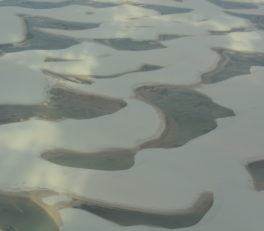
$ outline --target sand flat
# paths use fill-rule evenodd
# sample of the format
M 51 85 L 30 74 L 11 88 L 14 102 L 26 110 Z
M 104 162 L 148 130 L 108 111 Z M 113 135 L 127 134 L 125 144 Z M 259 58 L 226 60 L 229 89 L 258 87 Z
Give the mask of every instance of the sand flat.
M 263 53 L 263 31 L 248 19 L 228 14 L 226 11 L 244 15 L 262 14 L 263 6 L 260 0 L 220 0 L 216 2 L 200 0 L 176 1 L 149 0 L 124 2 L 119 0 L 73 1 L 1 1 L 0 10 L 9 12 L 6 24 L 10 23 L 10 30 L 3 39 L 0 55 L 1 71 L 1 105 L 16 106 L 45 106 L 44 113 L 39 109 L 41 115 L 25 116 L 32 119 L 0 125 L 0 160 L 1 164 L 0 187 L 3 192 L 10 188 L 33 190 L 44 188 L 59 193 L 57 201 L 71 202 L 69 197 L 62 199 L 62 195 L 74 195 L 76 201 L 81 198 L 82 203 L 94 213 L 71 207 L 66 208 L 56 207 L 62 216 L 63 225 L 61 231 L 85 231 L 89 228 L 94 231 L 139 231 L 165 230 L 178 226 L 177 230 L 184 231 L 260 230 L 264 225 L 262 199 L 262 192 L 254 189 L 254 181 L 244 164 L 257 159 L 262 161 L 263 145 L 263 85 L 263 66 L 260 61 L 245 58 L 245 54 Z M 193 137 L 181 146 L 141 148 L 140 144 L 160 138 L 166 126 L 170 128 L 170 145 L 174 144 L 174 135 L 179 129 L 179 122 L 171 116 L 172 105 L 166 109 L 158 106 L 157 99 L 151 104 L 139 98 L 135 99 L 134 89 L 151 86 L 164 86 L 190 88 L 195 91 L 194 98 L 199 99 L 200 94 L 207 99 L 189 112 L 195 118 L 196 108 L 202 107 L 202 117 L 213 119 L 214 129 Z M 68 115 L 77 109 L 66 102 L 67 94 L 59 93 L 63 99 L 63 111 L 56 103 L 50 104 L 50 90 L 59 86 L 86 95 L 100 96 L 123 101 L 128 105 L 113 113 L 86 119 Z M 45 161 L 40 155 L 50 150 L 56 158 L 56 150 L 68 150 L 66 157 L 74 164 L 89 154 L 93 153 L 93 168 L 79 168 Z M 113 149 L 138 151 L 127 164 L 99 162 L 96 154 Z M 210 73 L 210 79 L 220 75 L 214 71 L 222 55 L 213 48 L 221 48 L 227 58 L 235 60 L 231 66 L 241 70 L 236 72 L 226 67 L 219 71 L 226 77 L 206 85 L 201 79 L 203 73 Z M 203 192 L 213 192 L 213 205 L 194 219 L 190 210 Z M 14 32 L 15 23 L 11 20 L 20 19 L 17 14 L 36 20 L 36 25 L 31 25 L 31 37 Z M 94 79 L 92 84 L 67 80 L 92 76 L 102 76 Z M 123 44 L 114 44 L 118 49 L 95 42 L 97 38 L 106 43 L 113 40 L 117 42 L 125 40 Z M 135 71 L 146 64 L 164 67 L 149 71 Z M 67 78 L 43 75 L 43 68 L 58 74 L 68 74 Z M 189 212 L 182 227 L 176 215 L 185 210 Z M 98 168 L 106 168 L 107 164 L 123 169 L 119 171 L 106 171 Z M 184 13 L 169 13 L 176 8 L 191 9 Z M 54 117 L 59 115 L 61 119 L 51 120 L 43 119 L 47 114 Z M 49 106 L 59 109 L 56 113 L 46 113 Z M 11 116 L 3 112 L 1 116 L 16 117 L 17 111 L 12 109 Z M 226 117 L 220 111 L 234 112 L 235 116 Z M 97 27 L 84 29 L 89 24 L 101 24 Z M 55 57 L 54 62 L 45 62 L 46 57 Z M 229 51 L 242 59 L 227 55 Z M 154 5 L 157 9 L 138 6 Z M 173 215 L 173 221 L 168 220 L 168 214 Z M 164 47 L 148 50 L 158 45 Z M 70 159 L 77 153 L 77 160 Z M 8 71 L 8 64 L 14 71 Z M 190 131 L 197 126 L 192 124 Z

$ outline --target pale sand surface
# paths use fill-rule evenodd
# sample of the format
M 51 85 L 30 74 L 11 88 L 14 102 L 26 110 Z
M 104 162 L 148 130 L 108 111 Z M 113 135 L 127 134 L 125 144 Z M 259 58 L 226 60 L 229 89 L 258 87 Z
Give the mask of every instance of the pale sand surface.
M 65 167 L 42 160 L 39 156 L 43 151 L 62 148 L 84 152 L 92 152 L 115 147 L 130 149 L 142 142 L 160 136 L 164 123 L 158 113 L 151 106 L 133 99 L 133 89 L 143 85 L 163 84 L 188 85 L 199 83 L 201 75 L 215 68 L 221 57 L 211 49 L 217 47 L 234 50 L 238 52 L 264 52 L 263 31 L 257 30 L 210 36 L 209 31 L 219 31 L 250 27 L 251 23 L 245 19 L 225 14 L 223 8 L 203 0 L 187 0 L 182 2 L 166 1 L 166 5 L 194 9 L 191 13 L 171 15 L 161 15 L 156 11 L 140 7 L 123 5 L 118 7 L 101 8 L 72 6 L 54 9 L 38 10 L 15 7 L 0 9 L 8 13 L 0 17 L 10 17 L 13 26 L 17 20 L 16 13 L 52 17 L 61 21 L 71 17 L 77 22 L 101 23 L 101 27 L 77 32 L 54 29 L 44 29 L 45 33 L 64 35 L 77 39 L 88 39 L 77 45 L 58 51 L 26 51 L 0 56 L 0 62 L 3 67 L 9 62 L 22 69 L 12 71 L 1 69 L 13 79 L 24 69 L 21 81 L 23 91 L 19 92 L 19 85 L 14 86 L 8 85 L 9 77 L 1 76 L 1 89 L 15 88 L 11 98 L 9 90 L 1 91 L 3 102 L 18 104 L 42 103 L 50 86 L 58 83 L 93 94 L 124 99 L 128 104 L 125 109 L 110 115 L 83 121 L 67 120 L 60 122 L 47 122 L 35 120 L 0 126 L 1 164 L 0 185 L 2 190 L 9 187 L 28 188 L 46 188 L 63 193 L 67 192 L 95 200 L 103 200 L 111 204 L 120 204 L 145 210 L 164 210 L 190 208 L 199 195 L 206 191 L 214 192 L 214 205 L 197 225 L 192 227 L 176 230 L 183 231 L 220 231 L 224 230 L 257 231 L 263 227 L 263 194 L 255 190 L 253 180 L 244 165 L 253 157 L 263 155 L 263 102 L 263 68 L 251 66 L 248 73 L 215 84 L 201 85 L 195 89 L 210 97 L 216 103 L 234 110 L 236 116 L 217 120 L 218 127 L 209 133 L 192 140 L 182 147 L 169 149 L 156 148 L 143 150 L 136 156 L 134 168 L 124 171 L 111 172 Z M 120 227 L 89 213 L 72 209 L 60 210 L 64 221 L 63 231 L 76 230 L 83 231 L 90 227 L 94 230 L 134 230 L 166 230 L 145 226 Z M 120 51 L 100 44 L 90 43 L 89 39 L 103 39 L 128 37 L 136 40 L 157 40 L 160 34 L 170 33 L 176 30 L 178 35 L 189 35 L 185 37 L 161 42 L 166 48 L 144 51 Z M 114 79 L 96 79 L 92 85 L 84 85 L 56 80 L 41 74 L 41 69 L 46 68 L 59 73 L 106 75 L 111 75 L 137 69 L 151 59 L 151 64 L 165 67 L 152 73 L 148 72 L 131 73 Z M 61 64 L 57 66 L 43 61 L 49 56 L 70 59 L 85 59 L 84 62 Z M 5 34 L 4 42 L 22 41 L 22 33 L 10 27 L 9 32 Z M 260 13 L 261 8 L 253 10 L 235 10 L 242 13 Z M 36 89 L 25 87 L 34 81 Z M 159 0 L 152 3 L 165 4 Z M 15 34 L 15 40 L 8 39 Z M 42 81 L 46 88 L 42 90 Z

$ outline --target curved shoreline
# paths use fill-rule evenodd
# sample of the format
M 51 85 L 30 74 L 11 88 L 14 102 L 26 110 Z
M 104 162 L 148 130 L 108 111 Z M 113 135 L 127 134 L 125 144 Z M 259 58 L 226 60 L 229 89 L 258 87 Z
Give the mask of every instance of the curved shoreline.
M 191 207 L 184 209 L 164 211 L 150 210 L 135 208 L 101 202 L 88 201 L 75 199 L 67 206 L 74 208 L 81 209 L 96 215 L 100 217 L 122 226 L 129 226 L 142 225 L 172 229 L 192 226 L 198 223 L 205 215 L 212 206 L 213 204 L 213 194 L 208 192 L 201 195 Z
M 131 149 L 113 148 L 114 149 L 109 149 L 96 152 L 80 152 L 69 150 L 63 149 L 59 149 L 47 151 L 41 154 L 41 158 L 51 162 L 57 164 L 64 166 L 79 168 L 92 169 L 97 170 L 112 171 L 125 170 L 130 168 L 134 165 L 136 152 Z
M 72 150 L 59 149 L 55 150 L 49 150 L 41 154 L 42 158 L 49 161 L 63 166 L 101 170 L 123 170 L 131 168 L 134 164 L 134 158 L 138 151 L 148 148 L 173 148 L 181 146 L 193 139 L 209 132 L 217 127 L 216 119 L 230 116 L 234 116 L 234 112 L 230 109 L 226 108 L 215 103 L 207 96 L 191 88 L 165 85 L 150 85 L 140 87 L 135 90 L 136 97 L 155 108 L 164 122 L 164 127 L 158 137 L 145 141 L 131 149 L 120 148 L 108 149 L 96 152 L 80 152 Z
M 8 198 L 11 198 L 9 210 L 25 216 L 22 221 L 18 218 L 15 229 L 20 226 L 19 231 L 30 231 L 34 223 L 39 226 L 39 222 L 38 218 L 32 220 L 32 216 L 26 215 L 32 213 L 36 216 L 44 220 L 46 225 L 51 225 L 37 230 L 40 231 L 59 231 L 59 228 L 64 224 L 58 211 L 67 208 L 80 209 L 122 226 L 131 226 L 142 225 L 172 229 L 192 226 L 196 224 L 203 218 L 213 205 L 214 199 L 213 193 L 209 192 L 202 193 L 190 207 L 183 209 L 171 210 L 143 209 L 112 203 L 90 199 L 72 194 L 58 193 L 48 190 L 33 190 L 29 191 L 12 191 L 0 192 L 0 206 L 1 207 L 3 203 L 8 204 Z M 52 205 L 48 205 L 42 201 L 43 197 L 56 196 L 64 195 L 70 199 L 59 201 Z M 3 227 L 14 228 L 14 226 L 0 219 L 0 228 Z M 13 216 L 9 217 L 4 217 L 8 220 L 13 221 Z M 28 229 L 21 228 L 25 223 L 28 225 Z M 0 216 L 3 212 L 7 211 L 0 209 Z M 5 202 L 1 202 L 2 198 Z M 48 218 L 49 222 L 45 221 Z
M 152 106 L 157 107 L 164 114 L 166 127 L 161 136 L 155 140 L 149 141 L 141 145 L 142 148 L 151 148 L 155 147 L 162 148 L 171 148 L 181 146 L 183 145 L 192 139 L 207 133 L 212 130 L 217 126 L 215 119 L 222 118 L 230 116 L 234 116 L 234 112 L 230 109 L 226 108 L 215 103 L 207 96 L 191 88 L 167 85 L 152 85 L 140 87 L 135 90 L 136 95 Z

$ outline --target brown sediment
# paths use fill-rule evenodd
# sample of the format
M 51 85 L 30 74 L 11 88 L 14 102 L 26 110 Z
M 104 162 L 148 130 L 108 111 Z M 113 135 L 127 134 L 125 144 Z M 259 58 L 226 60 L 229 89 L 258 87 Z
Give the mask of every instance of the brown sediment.
M 83 198 L 75 198 L 70 202 L 62 204 L 64 208 L 70 207 L 84 210 L 91 213 L 96 215 L 102 218 L 123 226 L 127 226 L 144 225 L 148 226 L 161 227 L 171 229 L 193 226 L 199 222 L 213 205 L 213 193 L 203 193 L 191 207 L 186 209 L 163 211 L 142 209 L 138 208 L 133 208 L 116 204 L 111 204 L 109 203 L 90 200 Z
M 39 119 L 53 121 L 57 121 L 65 119 L 87 119 L 105 115 L 114 113 L 118 111 L 126 106 L 126 102 L 122 100 L 103 96 L 88 94 L 68 88 L 62 87 L 55 87 L 50 89 L 48 102 L 42 104 L 36 105 L 0 105 L 0 124 L 19 122 L 27 120 L 34 117 Z
M 70 150 L 60 149 L 47 151 L 41 154 L 41 157 L 44 159 L 59 165 L 78 168 L 82 168 L 99 170 L 103 170 L 112 171 L 129 169 L 134 165 L 136 152 L 129 149 L 125 149 L 117 148 L 115 149 L 109 149 L 96 152 L 92 152 L 88 153 L 74 151 Z
M 48 191 L 45 192 L 41 190 L 36 190 L 32 191 L 22 191 L 18 192 L 10 191 L 0 191 L 0 226 L 3 230 L 36 231 L 58 231 L 62 223 L 61 217 L 58 212 L 55 208 L 44 203 L 42 199 Z
M 235 115 L 231 109 L 226 108 L 215 103 L 207 96 L 197 91 L 187 87 L 183 87 L 166 85 L 154 85 L 152 86 L 146 86 L 140 87 L 135 90 L 137 97 L 153 106 L 163 113 L 165 120 L 165 128 L 161 136 L 156 139 L 148 141 L 139 146 L 142 148 L 170 148 L 180 146 L 197 137 L 207 133 L 217 127 L 216 119 Z
M 206 84 L 210 84 L 215 83 L 226 80 L 233 77 L 241 75 L 250 74 L 250 70 L 251 66 L 264 66 L 264 53 L 256 52 L 241 52 L 228 49 L 220 48 L 214 48 L 212 49 L 220 55 L 220 59 L 214 69 L 206 73 L 205 73 L 201 76 L 202 80 L 202 83 Z
M 259 160 L 254 162 L 248 163 L 246 167 L 252 178 L 254 182 L 254 186 L 256 190 L 261 191 L 263 191 L 264 189 L 264 160 Z

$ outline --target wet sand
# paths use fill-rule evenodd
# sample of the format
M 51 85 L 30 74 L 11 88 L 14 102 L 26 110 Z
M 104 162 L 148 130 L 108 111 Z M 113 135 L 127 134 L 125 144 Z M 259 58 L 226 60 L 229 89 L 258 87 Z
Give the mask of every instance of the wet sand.
M 146 86 L 140 87 L 135 90 L 137 97 L 159 109 L 164 116 L 166 126 L 164 131 L 159 138 L 149 141 L 141 145 L 141 148 L 170 148 L 180 146 L 197 137 L 207 133 L 217 127 L 216 119 L 235 115 L 231 109 L 226 108 L 215 103 L 208 97 L 190 88 L 165 85 L 158 85 L 154 86 Z
M 61 224 L 60 217 L 56 209 L 43 203 L 41 200 L 41 194 L 46 193 L 41 191 L 23 192 L 7 192 L 0 191 L 0 228 L 4 231 L 58 231 Z
M 118 205 L 92 201 L 86 201 L 82 199 L 76 199 L 71 202 L 70 206 L 74 208 L 81 209 L 96 215 L 100 217 L 113 222 L 122 226 L 130 226 L 143 225 L 147 226 L 160 227 L 169 229 L 173 229 L 187 227 L 192 226 L 198 223 L 205 215 L 212 206 L 213 204 L 213 193 L 203 193 L 197 200 L 190 208 L 173 211 L 165 211 L 149 210 L 133 208 L 122 206 L 118 206 Z
M 254 182 L 255 189 L 259 191 L 263 191 L 264 189 L 264 160 L 259 160 L 261 161 L 258 161 L 250 163 L 246 166 L 248 171 L 250 174 Z
M 57 87 L 50 89 L 49 93 L 50 97 L 47 102 L 39 105 L 0 105 L 0 124 L 3 124 L 24 121 L 34 117 L 35 118 L 43 120 L 56 121 L 66 119 L 87 119 L 105 115 L 114 113 L 126 106 L 126 102 L 122 100 L 96 95 L 87 94 L 82 92 L 66 88 Z
M 250 70 L 251 66 L 264 66 L 264 53 L 252 52 L 242 52 L 221 48 L 214 48 L 213 50 L 219 54 L 221 58 L 220 59 L 216 67 L 212 70 L 206 73 L 205 73 L 201 76 L 202 80 L 202 83 L 206 84 L 210 84 L 215 83 L 226 80 L 233 77 L 241 75 L 250 74 Z
M 86 153 L 68 150 L 62 149 L 47 151 L 41 154 L 42 158 L 51 162 L 64 166 L 89 169 L 102 170 L 112 171 L 123 170 L 131 168 L 134 164 L 135 152 L 132 150 L 118 148 L 120 149 L 109 149 L 101 151 L 96 152 Z

